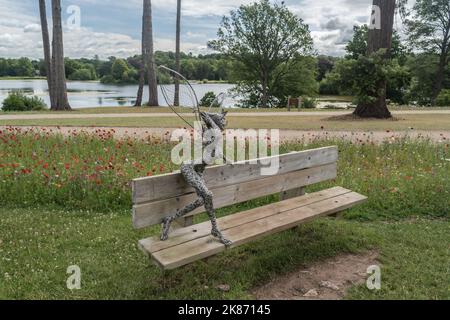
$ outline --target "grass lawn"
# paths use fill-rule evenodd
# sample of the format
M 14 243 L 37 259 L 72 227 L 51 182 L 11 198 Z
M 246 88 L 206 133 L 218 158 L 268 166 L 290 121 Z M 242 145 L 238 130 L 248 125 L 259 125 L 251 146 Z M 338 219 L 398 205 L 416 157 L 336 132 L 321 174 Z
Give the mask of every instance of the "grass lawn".
M 329 120 L 329 117 L 317 115 L 313 116 L 269 117 L 234 117 L 232 114 L 228 116 L 228 128 L 256 128 L 267 129 L 271 128 L 284 129 L 306 130 L 351 131 L 383 131 L 387 130 L 396 131 L 409 130 L 412 128 L 416 130 L 450 130 L 450 115 L 444 114 L 415 114 L 398 116 L 398 120 L 378 120 L 356 121 Z M 0 120 L 0 125 L 23 126 L 93 126 L 116 127 L 136 127 L 159 128 L 170 128 L 183 127 L 184 123 L 178 117 L 159 117 L 155 118 L 147 117 L 142 117 L 122 118 L 119 117 L 115 118 L 99 118 L 83 119 L 79 118 L 71 119 L 48 119 Z M 191 122 L 195 121 L 192 116 L 184 117 Z
M 167 107 L 138 107 L 124 106 L 122 107 L 105 107 L 83 108 L 77 108 L 70 112 L 71 114 L 75 113 L 84 114 L 112 114 L 135 113 L 139 114 L 144 113 L 174 113 Z M 226 110 L 230 113 L 265 113 L 269 112 L 271 113 L 275 112 L 286 113 L 288 112 L 287 108 L 269 108 L 265 109 L 245 108 L 235 108 Z M 401 106 L 391 106 L 390 111 L 422 111 L 425 113 L 429 111 L 450 110 L 450 107 L 423 107 Z M 0 113 L 5 115 L 12 114 L 43 114 L 47 113 L 52 114 L 67 114 L 67 111 L 53 111 L 48 110 L 44 111 L 12 112 L 4 112 Z M 319 101 L 346 102 L 350 97 L 330 96 L 325 96 L 318 99 Z M 346 111 L 341 109 L 301 109 L 300 112 L 333 112 Z M 179 113 L 184 113 L 188 114 L 192 113 L 192 109 L 179 107 L 174 109 Z M 200 108 L 204 111 L 208 111 L 210 108 Z M 292 112 L 298 112 L 298 110 L 293 107 Z
M 204 261 L 200 261 L 178 270 L 168 272 L 164 275 L 146 259 L 136 246 L 137 241 L 147 234 L 155 234 L 160 230 L 152 229 L 139 233 L 132 229 L 128 212 L 101 214 L 92 212 L 51 210 L 11 209 L 1 208 L 0 213 L 0 227 L 2 231 L 0 249 L 1 256 L 0 299 L 244 299 L 251 298 L 250 290 L 274 277 L 297 269 L 302 266 L 343 253 L 356 253 L 371 249 L 379 250 L 382 269 L 382 289 L 377 292 L 358 286 L 351 289 L 346 299 L 450 299 L 448 235 L 450 231 L 448 220 L 411 220 L 399 222 L 365 222 L 325 219 L 300 227 L 230 251 Z M 82 273 L 82 289 L 71 292 L 66 288 L 67 268 L 72 265 L 79 265 Z M 215 288 L 221 284 L 229 284 L 232 290 L 226 294 Z
M 251 289 L 268 281 L 274 277 L 341 253 L 353 253 L 375 250 L 379 251 L 382 268 L 382 290 L 375 292 L 360 286 L 352 287 L 346 299 L 450 299 L 450 254 L 448 243 L 450 208 L 450 151 L 448 145 L 434 145 L 426 141 L 416 142 L 405 139 L 374 146 L 337 141 L 304 145 L 300 142 L 282 145 L 282 152 L 302 150 L 336 143 L 340 149 L 339 177 L 335 180 L 308 188 L 308 192 L 339 185 L 369 196 L 367 203 L 346 212 L 343 220 L 323 219 L 233 250 L 162 275 L 137 248 L 137 240 L 160 232 L 158 228 L 134 231 L 131 223 L 131 199 L 129 182 L 132 178 L 168 172 L 176 169 L 169 161 L 171 145 L 132 139 L 117 141 L 103 132 L 96 135 L 53 136 L 31 131 L 13 131 L 0 132 L 0 298 L 45 299 L 201 299 L 221 298 L 230 299 L 251 298 Z M 71 265 L 80 265 L 82 273 L 82 290 L 71 292 L 66 288 L 67 268 Z M 278 196 L 272 196 L 219 210 L 219 216 L 274 202 Z M 225 293 L 214 289 L 221 284 L 229 284 L 232 291 Z M 196 221 L 206 220 L 202 214 Z

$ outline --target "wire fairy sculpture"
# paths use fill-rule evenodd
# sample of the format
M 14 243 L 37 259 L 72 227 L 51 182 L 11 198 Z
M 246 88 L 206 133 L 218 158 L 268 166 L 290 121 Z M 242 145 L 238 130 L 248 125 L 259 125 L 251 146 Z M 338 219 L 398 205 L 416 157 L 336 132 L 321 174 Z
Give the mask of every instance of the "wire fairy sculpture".
M 201 112 L 197 96 L 190 82 L 181 74 L 164 66 L 158 68 L 161 76 L 167 81 L 169 76 L 170 81 L 180 81 L 180 102 L 184 105 L 193 108 L 196 120 L 202 122 L 202 132 L 200 134 L 203 139 L 203 150 L 211 150 L 207 152 L 202 152 L 202 159 L 196 159 L 184 162 L 181 166 L 181 173 L 186 182 L 194 189 L 197 195 L 197 199 L 182 209 L 167 217 L 163 221 L 161 240 L 164 241 L 168 239 L 172 222 L 203 206 L 204 206 L 211 222 L 212 227 L 211 234 L 226 246 L 231 246 L 232 242 L 224 237 L 218 226 L 213 200 L 214 195 L 207 187 L 203 175 L 206 168 L 212 159 L 216 159 L 216 152 L 219 141 L 218 137 L 224 132 L 227 124 L 226 118 L 227 112 L 223 110 L 223 103 L 226 97 L 225 93 L 219 94 L 211 104 L 209 108 L 208 112 Z M 171 92 L 169 85 L 162 85 L 161 89 L 164 99 L 173 112 L 192 128 L 194 127 L 179 114 L 174 106 L 173 99 L 175 92 Z M 211 109 L 216 106 L 220 107 L 220 113 L 212 113 Z

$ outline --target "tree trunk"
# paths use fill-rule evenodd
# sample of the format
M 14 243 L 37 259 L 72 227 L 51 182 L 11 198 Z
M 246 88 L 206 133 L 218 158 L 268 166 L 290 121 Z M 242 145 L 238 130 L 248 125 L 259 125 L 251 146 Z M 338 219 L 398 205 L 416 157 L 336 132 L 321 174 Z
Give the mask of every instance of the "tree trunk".
M 443 84 L 445 76 L 445 70 L 447 66 L 448 62 L 448 53 L 443 49 L 440 56 L 440 60 L 436 76 L 434 81 L 433 88 L 432 101 L 432 105 L 435 105 L 438 97 L 442 89 Z
M 373 5 L 380 7 L 381 17 L 381 29 L 375 29 L 371 28 L 369 31 L 368 48 L 367 54 L 370 55 L 377 52 L 381 49 L 386 49 L 386 59 L 390 59 L 390 53 L 392 45 L 393 28 L 396 4 L 396 0 L 373 0 Z M 381 81 L 378 84 L 377 96 L 373 96 L 374 100 L 372 103 L 360 103 L 355 110 L 354 114 L 360 117 L 367 118 L 391 118 L 392 116 L 387 106 L 386 97 L 386 81 Z
M 181 31 L 181 0 L 177 0 L 177 12 L 176 33 L 176 70 L 179 74 L 180 72 L 180 53 Z M 175 80 L 175 89 L 174 106 L 179 106 L 180 104 L 180 79 L 178 75 L 176 75 Z
M 141 45 L 142 49 L 141 56 L 141 60 L 139 72 L 139 84 L 136 102 L 134 107 L 137 107 L 142 106 L 143 92 L 144 87 L 145 83 L 145 74 L 147 57 L 147 53 L 145 41 L 145 17 L 143 13 L 142 28 L 142 36 Z M 145 6 L 143 11 L 144 13 L 145 11 Z
M 46 10 L 46 4 L 45 0 L 39 0 L 39 5 L 41 26 L 43 42 L 44 56 L 45 63 L 46 67 L 46 74 L 48 86 L 48 90 L 51 104 L 51 109 L 54 109 L 56 107 L 55 100 L 55 95 L 53 89 L 52 75 L 51 58 L 50 39 L 48 30 L 48 26 Z
M 148 67 L 147 71 L 149 90 L 149 99 L 148 106 L 159 106 L 158 97 L 157 79 L 156 74 L 156 70 L 154 56 L 153 36 L 152 15 L 151 0 L 144 0 L 144 19 L 145 41 L 145 46 L 147 50 L 147 59 Z
M 55 95 L 55 107 L 51 110 L 71 110 L 67 95 L 67 90 L 65 74 L 64 54 L 63 43 L 62 18 L 61 17 L 61 0 L 52 0 L 53 31 L 53 40 L 52 45 L 53 49 L 52 64 L 52 85 Z

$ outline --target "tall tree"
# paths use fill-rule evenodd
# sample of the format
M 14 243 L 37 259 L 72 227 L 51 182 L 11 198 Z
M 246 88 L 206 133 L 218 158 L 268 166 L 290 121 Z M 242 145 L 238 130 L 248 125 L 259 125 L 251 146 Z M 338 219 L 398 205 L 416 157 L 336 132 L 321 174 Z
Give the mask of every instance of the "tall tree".
M 49 35 L 47 18 L 46 7 L 46 0 L 39 0 L 39 4 L 41 27 L 43 41 L 44 57 L 46 72 L 48 87 L 51 104 L 51 109 L 56 109 L 55 99 L 55 95 L 53 89 L 51 59 L 50 39 Z
M 396 0 L 373 0 L 374 12 L 373 18 L 375 19 L 369 29 L 367 47 L 367 55 L 369 56 L 380 52 L 380 50 L 384 50 L 384 59 L 390 59 L 391 55 L 393 32 L 393 27 L 396 8 Z M 388 118 L 393 117 L 388 109 L 386 99 L 386 90 L 387 84 L 385 79 L 382 79 L 375 84 L 376 88 L 377 89 L 367 94 L 373 98 L 368 102 L 360 102 L 355 110 L 354 114 L 360 117 L 367 118 L 373 117 L 376 118 Z M 379 7 L 379 11 L 374 9 Z M 376 95 L 372 95 L 374 91 Z M 369 73 L 367 76 L 370 77 Z
M 156 72 L 156 66 L 154 54 L 153 33 L 152 13 L 152 9 L 151 0 L 144 0 L 144 23 L 145 47 L 147 51 L 147 62 L 148 66 L 147 69 L 147 73 L 149 88 L 149 99 L 148 106 L 159 106 L 158 97 L 157 79 Z
M 288 9 L 284 2 L 272 4 L 269 0 L 262 0 L 250 5 L 243 5 L 235 11 L 231 11 L 231 16 L 223 18 L 218 34 L 218 39 L 209 43 L 210 47 L 234 59 L 238 66 L 237 70 L 239 74 L 238 85 L 247 96 L 257 97 L 260 101 L 258 105 L 264 108 L 275 104 L 279 105 L 279 101 L 274 101 L 273 91 L 282 78 L 292 69 L 292 63 L 296 63 L 295 57 L 300 54 L 306 54 L 311 52 L 313 43 L 308 26 L 297 16 Z
M 436 76 L 434 78 L 433 90 L 431 100 L 433 105 L 442 89 L 445 75 L 445 70 L 450 61 L 450 4 L 449 0 L 417 0 L 413 6 L 411 19 L 407 19 L 406 23 L 409 34 L 409 41 L 416 47 L 427 52 L 439 55 L 439 62 L 437 66 Z
M 65 73 L 65 64 L 64 57 L 63 36 L 61 10 L 61 0 L 52 0 L 53 35 L 52 48 L 52 80 L 52 89 L 55 95 L 55 105 L 51 110 L 71 110 L 67 94 L 67 89 Z
M 142 32 L 141 49 L 142 47 L 141 55 L 141 59 L 139 69 L 139 84 L 136 102 L 135 107 L 142 106 L 143 92 L 144 87 L 145 83 L 145 79 L 146 63 L 148 59 L 146 44 L 145 25 L 145 2 L 143 2 L 143 9 L 142 28 Z
M 181 34 L 181 0 L 177 0 L 177 9 L 176 30 L 176 70 L 179 74 L 181 70 L 180 61 L 180 56 Z M 180 79 L 178 75 L 175 78 L 175 89 L 174 106 L 179 106 L 180 104 Z

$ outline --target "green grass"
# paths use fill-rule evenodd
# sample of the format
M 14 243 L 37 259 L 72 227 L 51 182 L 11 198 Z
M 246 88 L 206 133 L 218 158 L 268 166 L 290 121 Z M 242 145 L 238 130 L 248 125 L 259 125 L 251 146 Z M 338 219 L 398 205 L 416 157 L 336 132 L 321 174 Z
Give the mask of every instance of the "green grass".
M 171 146 L 154 142 L 135 140 L 115 141 L 106 133 L 68 137 L 12 131 L 0 134 L 0 272 L 0 299 L 251 299 L 251 289 L 264 283 L 276 276 L 342 253 L 358 253 L 370 250 L 378 250 L 382 267 L 382 290 L 377 292 L 358 286 L 351 289 L 346 299 L 450 299 L 450 254 L 448 243 L 450 208 L 450 153 L 448 145 L 404 140 L 378 145 L 352 144 L 343 141 L 323 142 L 306 145 L 299 142 L 282 146 L 284 152 L 337 144 L 340 151 L 338 179 L 309 188 L 308 193 L 331 186 L 340 185 L 369 196 L 369 202 L 345 212 L 344 220 L 322 219 L 230 251 L 162 275 L 137 248 L 137 240 L 159 233 L 159 228 L 155 227 L 140 231 L 133 230 L 130 216 L 131 201 L 129 181 L 135 177 L 175 170 L 168 159 Z M 70 292 L 66 287 L 66 268 L 71 265 L 79 265 L 82 271 L 82 290 Z M 276 195 L 218 210 L 221 216 L 277 201 Z M 214 288 L 225 283 L 231 285 L 231 291 L 226 294 Z M 196 221 L 203 221 L 207 218 L 202 214 Z
M 12 210 L 2 208 L 0 212 L 0 226 L 2 230 L 0 250 L 1 255 L 0 298 L 18 299 L 251 299 L 250 290 L 279 275 L 291 272 L 303 266 L 343 253 L 359 253 L 368 250 L 379 250 L 382 267 L 382 291 L 371 291 L 361 286 L 352 289 L 346 299 L 449 299 L 449 266 L 448 235 L 450 231 L 448 221 L 418 220 L 393 223 L 379 222 L 363 223 L 355 221 L 338 221 L 331 219 L 323 219 L 236 249 L 164 274 L 151 264 L 137 248 L 137 240 L 160 231 L 154 228 L 141 232 L 134 231 L 131 227 L 131 217 L 126 213 L 100 214 L 79 211 L 69 212 L 42 210 Z M 72 265 L 79 265 L 82 273 L 82 289 L 71 292 L 66 288 L 67 268 Z M 214 288 L 221 284 L 229 284 L 232 290 L 226 294 Z
M 135 113 L 137 114 L 146 113 L 174 113 L 169 107 L 133 107 L 129 106 L 117 107 L 110 107 L 104 106 L 106 107 L 78 108 L 72 110 L 74 111 L 54 111 L 24 112 L 2 112 L 1 114 L 7 115 L 12 114 L 19 114 L 23 115 L 32 114 L 41 114 L 45 113 L 56 114 L 112 114 Z M 250 109 L 246 108 L 234 108 L 226 110 L 230 113 L 259 113 L 288 112 L 287 108 L 272 108 L 258 109 L 252 108 Z M 178 107 L 173 109 L 179 113 L 193 114 L 192 108 Z M 301 109 L 300 112 L 311 112 L 334 111 L 338 111 L 340 110 L 310 109 Z M 203 111 L 209 111 L 209 108 L 199 108 Z M 292 112 L 297 112 L 297 109 L 293 109 Z M 213 111 L 218 111 L 214 109 Z
M 30 77 L 26 77 L 18 76 L 20 77 L 14 76 L 2 76 L 4 77 L 0 77 L 0 81 L 3 80 L 42 80 L 47 79 L 44 77 L 36 76 Z
M 351 131 L 383 131 L 387 130 L 396 131 L 410 130 L 412 128 L 416 130 L 450 130 L 450 115 L 444 114 L 424 114 L 402 115 L 396 120 L 379 120 L 353 121 L 331 120 L 328 116 L 313 115 L 315 116 L 265 117 L 234 117 L 232 114 L 228 116 L 228 128 L 255 128 L 268 129 L 273 128 L 282 129 L 305 130 Z M 178 117 L 139 117 L 123 118 L 119 117 L 113 118 L 100 118 L 49 119 L 0 120 L 0 125 L 23 126 L 57 126 L 90 127 L 94 126 L 101 127 L 133 127 L 156 128 L 174 128 L 186 126 Z M 192 124 L 194 120 L 192 116 L 184 116 Z

